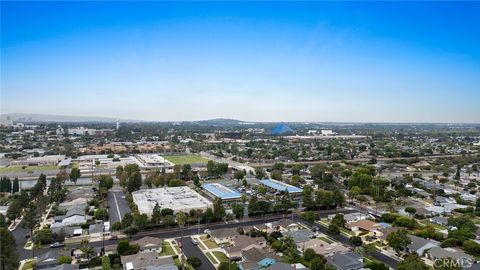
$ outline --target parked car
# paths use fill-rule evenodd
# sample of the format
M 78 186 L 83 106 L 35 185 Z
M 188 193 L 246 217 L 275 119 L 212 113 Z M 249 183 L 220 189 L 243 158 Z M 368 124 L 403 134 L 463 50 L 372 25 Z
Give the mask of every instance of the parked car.
M 199 244 L 198 240 L 192 238 L 192 242 L 194 245 L 198 245 Z
M 29 239 L 27 238 L 30 238 L 30 234 L 26 234 L 25 237 L 25 238 Z
M 62 242 L 56 242 L 52 244 L 51 243 L 50 248 L 57 248 L 65 246 L 66 245 Z

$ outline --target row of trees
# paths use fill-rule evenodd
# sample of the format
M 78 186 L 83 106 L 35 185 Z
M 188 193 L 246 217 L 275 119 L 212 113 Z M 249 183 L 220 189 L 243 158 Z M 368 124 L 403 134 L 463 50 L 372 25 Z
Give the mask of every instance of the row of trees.
M 321 189 L 315 190 L 310 186 L 304 186 L 303 189 L 302 196 L 303 202 L 303 206 L 308 210 L 329 209 L 338 207 L 344 205 L 345 201 L 345 196 L 337 187 L 332 190 L 327 190 Z
M 13 193 L 15 193 L 19 191 L 19 182 L 18 178 L 15 178 L 13 181 L 13 185 L 12 182 L 9 177 L 1 177 L 0 180 L 0 192 Z

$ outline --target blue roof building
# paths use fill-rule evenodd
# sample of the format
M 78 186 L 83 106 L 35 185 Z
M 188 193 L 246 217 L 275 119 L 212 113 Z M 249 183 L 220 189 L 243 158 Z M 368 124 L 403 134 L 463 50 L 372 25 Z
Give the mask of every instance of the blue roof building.
M 240 193 L 232 188 L 224 186 L 224 185 L 217 183 L 207 183 L 202 185 L 202 187 L 211 197 L 215 198 L 219 198 L 225 201 L 240 200 L 241 198 L 241 193 Z
M 272 190 L 276 192 L 287 192 L 291 194 L 296 194 L 300 193 L 304 190 L 303 189 L 272 179 L 262 179 L 264 180 L 260 180 L 260 184 L 264 186 L 268 189 L 272 191 Z
M 276 126 L 271 132 L 272 135 L 280 135 L 288 133 L 293 133 L 293 129 L 288 126 L 289 125 L 284 124 L 280 124 Z

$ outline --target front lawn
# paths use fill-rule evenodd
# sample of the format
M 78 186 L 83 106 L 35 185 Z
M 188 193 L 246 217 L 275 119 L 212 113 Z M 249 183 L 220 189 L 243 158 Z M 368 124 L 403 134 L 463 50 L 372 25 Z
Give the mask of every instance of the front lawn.
M 215 251 L 211 253 L 213 253 L 213 254 L 217 259 L 217 261 L 221 262 L 219 263 L 224 262 L 229 262 L 229 260 L 227 256 L 222 252 L 216 251 Z
M 162 245 L 162 252 L 159 254 L 162 256 L 170 256 L 175 255 L 175 253 L 173 249 L 168 241 L 164 241 Z

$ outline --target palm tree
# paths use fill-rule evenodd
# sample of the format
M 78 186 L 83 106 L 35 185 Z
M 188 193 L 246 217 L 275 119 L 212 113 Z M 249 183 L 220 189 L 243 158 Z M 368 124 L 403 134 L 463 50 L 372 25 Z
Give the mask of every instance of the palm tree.
M 80 250 L 82 251 L 84 257 L 88 260 L 89 260 L 91 256 L 95 254 L 96 250 L 90 245 L 88 240 L 87 239 L 83 239 L 81 242 L 80 246 Z
M 180 211 L 176 213 L 176 220 L 181 229 L 181 245 L 182 255 L 181 253 L 182 269 L 183 269 L 184 262 L 183 247 L 183 230 L 187 219 L 187 215 L 184 213 Z

